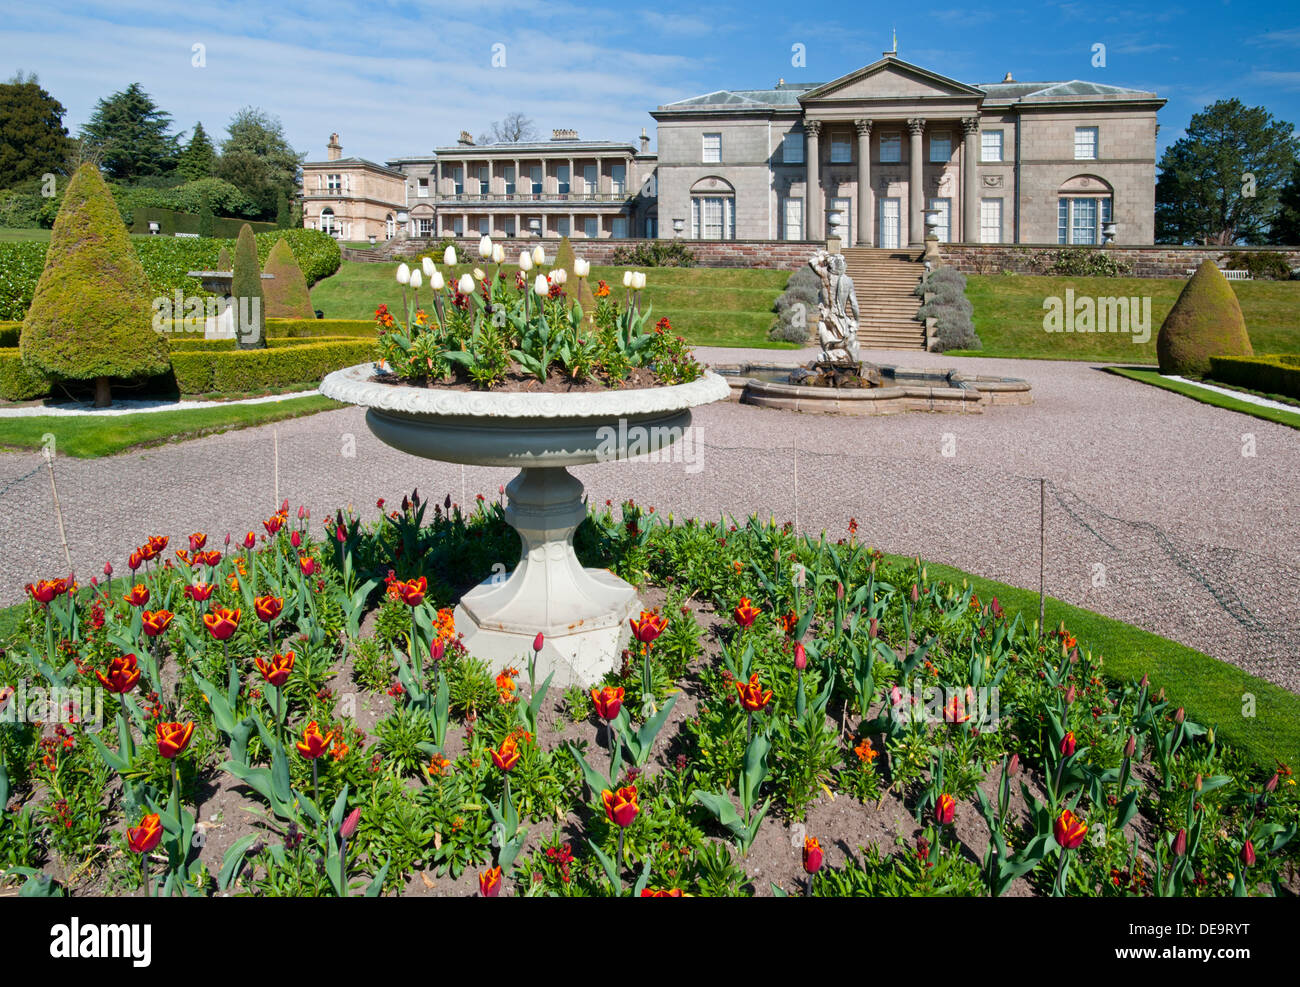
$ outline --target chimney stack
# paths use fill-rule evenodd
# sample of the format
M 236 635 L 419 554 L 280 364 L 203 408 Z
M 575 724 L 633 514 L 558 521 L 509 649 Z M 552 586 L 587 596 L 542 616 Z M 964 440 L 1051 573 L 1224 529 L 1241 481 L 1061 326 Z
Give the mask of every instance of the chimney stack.
M 553 129 L 551 141 L 576 141 L 579 135 L 575 129 Z
M 342 147 L 340 142 L 338 133 L 331 133 L 327 148 L 327 160 L 333 161 L 341 159 L 342 154 Z
M 643 126 L 639 140 L 640 142 L 640 154 L 649 154 L 650 140 L 645 129 Z
M 474 146 L 474 140 L 469 131 L 461 130 L 457 143 L 464 146 Z
M 1002 79 L 1003 83 L 1011 83 L 1015 81 L 1012 76 L 1012 72 L 1007 72 L 1003 80 Z

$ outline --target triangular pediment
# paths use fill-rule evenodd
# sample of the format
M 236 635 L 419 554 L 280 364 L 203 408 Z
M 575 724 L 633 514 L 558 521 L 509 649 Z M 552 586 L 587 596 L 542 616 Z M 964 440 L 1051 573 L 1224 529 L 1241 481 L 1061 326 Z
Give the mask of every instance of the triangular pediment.
M 895 58 L 887 56 L 870 65 L 818 87 L 803 95 L 799 101 L 806 106 L 821 99 L 851 100 L 909 99 L 940 96 L 981 98 L 985 95 L 981 90 Z

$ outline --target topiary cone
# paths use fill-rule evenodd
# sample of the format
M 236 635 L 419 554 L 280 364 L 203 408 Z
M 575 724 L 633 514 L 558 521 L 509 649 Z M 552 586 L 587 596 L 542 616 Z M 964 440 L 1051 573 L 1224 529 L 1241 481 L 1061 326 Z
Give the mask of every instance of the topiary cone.
M 241 226 L 237 240 L 233 262 L 233 274 L 231 292 L 231 303 L 234 309 L 236 333 L 236 344 L 239 349 L 257 349 L 266 347 L 264 328 L 264 303 L 261 274 L 257 256 L 256 242 L 250 226 L 246 223 Z
M 1160 328 L 1156 343 L 1159 367 L 1161 374 L 1202 375 L 1210 372 L 1210 356 L 1251 356 L 1253 350 L 1235 292 L 1213 261 L 1205 259 L 1185 286 Z
M 227 247 L 222 246 L 219 252 L 215 270 L 220 271 L 232 271 L 232 266 L 231 256 Z
M 314 319 L 315 317 L 306 280 L 286 239 L 282 238 L 275 242 L 266 261 L 264 272 L 274 276 L 274 280 L 263 283 L 264 309 L 266 318 Z
M 111 378 L 137 378 L 166 372 L 170 367 L 168 339 L 153 328 L 153 292 L 109 189 L 94 165 L 87 163 L 78 170 L 68 184 L 52 230 L 45 264 L 20 333 L 21 358 L 35 371 L 55 380 L 94 380 L 96 408 L 111 404 Z

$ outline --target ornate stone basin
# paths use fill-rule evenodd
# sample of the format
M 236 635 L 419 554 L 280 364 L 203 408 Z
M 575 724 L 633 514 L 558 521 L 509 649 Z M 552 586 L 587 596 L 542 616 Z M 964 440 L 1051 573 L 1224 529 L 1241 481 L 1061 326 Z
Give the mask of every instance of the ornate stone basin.
M 366 363 L 330 373 L 319 387 L 323 395 L 367 408 L 367 427 L 386 444 L 415 456 L 466 465 L 515 467 L 521 471 L 507 486 L 506 521 L 519 533 L 523 552 L 514 573 L 504 582 L 485 581 L 463 596 L 454 616 L 471 654 L 499 669 L 512 665 L 523 669 L 536 633 L 543 632 L 546 644 L 536 664 L 539 681 L 554 670 L 554 686 L 593 685 L 613 666 L 629 633 L 628 622 L 641 608 L 634 587 L 607 571 L 582 568 L 573 550 L 573 533 L 586 515 L 582 484 L 566 467 L 651 453 L 677 442 L 691 422 L 691 407 L 727 399 L 731 390 L 725 379 L 711 371 L 692 383 L 664 387 L 565 394 L 467 391 L 405 386 L 373 380 L 374 366 Z

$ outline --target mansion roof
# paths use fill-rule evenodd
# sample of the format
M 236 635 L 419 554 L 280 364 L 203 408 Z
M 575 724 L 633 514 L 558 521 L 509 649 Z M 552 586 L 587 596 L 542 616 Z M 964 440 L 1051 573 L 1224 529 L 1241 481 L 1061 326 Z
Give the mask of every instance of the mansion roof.
M 401 172 L 392 167 L 383 165 L 360 157 L 352 156 L 351 157 L 328 160 L 303 162 L 303 169 L 351 167 L 363 167 L 394 175 L 400 177 L 404 177 Z

